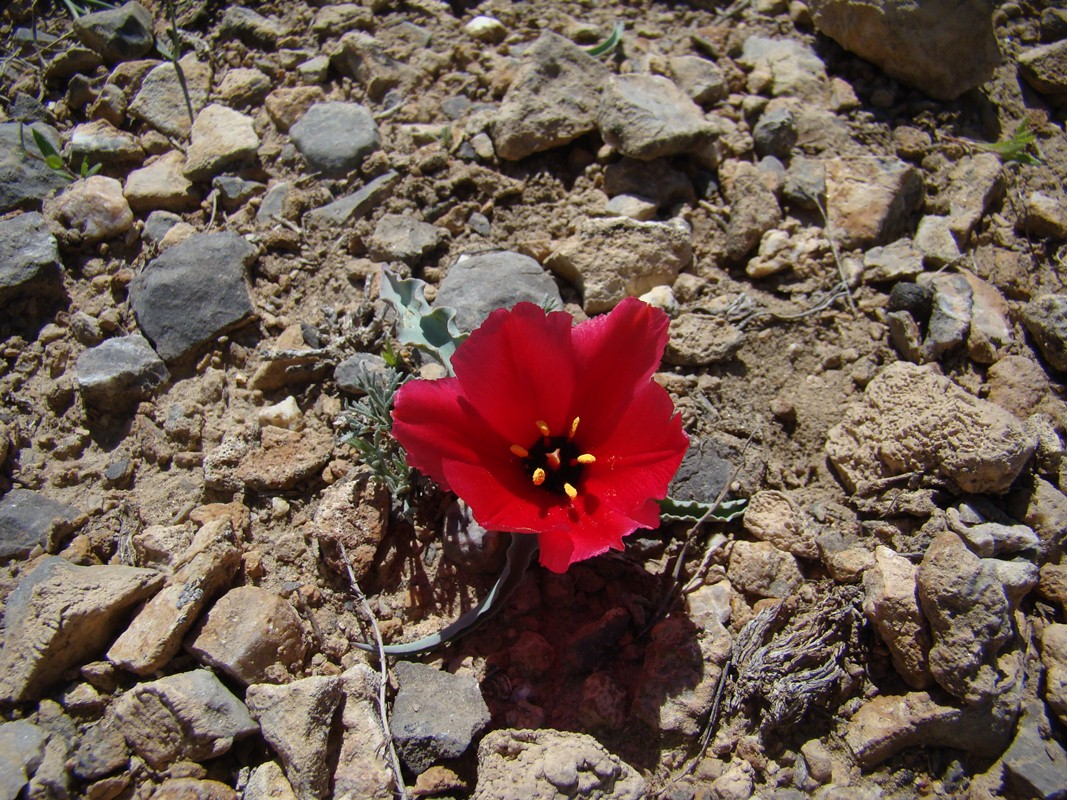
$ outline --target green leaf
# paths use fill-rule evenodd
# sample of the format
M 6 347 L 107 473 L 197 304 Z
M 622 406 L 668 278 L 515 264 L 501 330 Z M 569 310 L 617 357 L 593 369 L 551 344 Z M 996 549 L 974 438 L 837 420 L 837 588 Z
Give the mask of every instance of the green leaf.
M 53 157 L 60 159 L 60 168 L 63 163 L 60 155 L 51 143 L 38 129 L 30 127 L 31 134 L 40 152 L 47 163 L 52 167 L 52 163 L 48 160 Z
M 387 269 L 383 269 L 380 295 L 395 309 L 397 336 L 401 342 L 424 348 L 450 370 L 451 358 L 458 346 L 466 339 L 466 335 L 461 333 L 455 323 L 455 310 L 447 307 L 432 309 L 424 297 L 426 283 L 418 279 L 402 279 Z
M 660 501 L 662 519 L 669 522 L 697 521 L 703 518 L 710 512 L 709 519 L 725 522 L 729 522 L 742 516 L 747 506 L 747 498 L 724 501 L 717 506 L 701 501 L 683 501 L 668 497 Z
M 621 40 L 625 27 L 623 23 L 619 22 L 614 27 L 610 35 L 601 43 L 587 49 L 587 53 L 592 56 L 597 57 L 610 53 L 617 47 Z

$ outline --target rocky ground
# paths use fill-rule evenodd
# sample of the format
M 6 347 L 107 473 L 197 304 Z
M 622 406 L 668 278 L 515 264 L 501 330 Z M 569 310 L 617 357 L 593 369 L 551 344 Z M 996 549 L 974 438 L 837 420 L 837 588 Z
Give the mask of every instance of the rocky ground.
M 361 3 L 134 3 L 73 18 L 74 9 L 16 0 L 0 14 L 0 431 L 0 796 L 119 798 L 694 798 L 1067 797 L 1067 513 L 1063 373 L 1067 371 L 1067 135 L 1067 14 L 1053 2 L 925 2 L 882 13 L 842 0 L 663 3 L 365 1 Z M 671 493 L 682 500 L 747 499 L 744 519 L 695 527 L 683 520 L 629 536 L 626 551 L 579 563 L 560 576 L 535 567 L 501 613 L 466 639 L 418 659 L 392 661 L 383 693 L 376 660 L 357 648 L 373 615 L 386 641 L 405 642 L 444 626 L 483 596 L 502 566 L 505 538 L 480 530 L 442 493 L 424 484 L 404 516 L 351 443 L 351 405 L 386 361 L 432 377 L 433 367 L 396 343 L 379 290 L 382 267 L 427 281 L 427 298 L 456 309 L 461 328 L 474 328 L 492 308 L 524 299 L 564 308 L 580 321 L 637 294 L 671 315 L 671 341 L 657 379 L 670 391 L 693 442 Z M 400 767 L 387 748 L 378 700 L 384 696 Z M 621 23 L 619 43 L 596 53 Z

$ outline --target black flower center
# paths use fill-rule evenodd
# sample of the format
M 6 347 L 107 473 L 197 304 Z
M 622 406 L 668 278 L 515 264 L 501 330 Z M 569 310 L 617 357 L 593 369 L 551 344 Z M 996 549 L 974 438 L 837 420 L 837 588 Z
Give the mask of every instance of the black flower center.
M 541 436 L 529 446 L 512 445 L 510 449 L 513 455 L 520 459 L 523 469 L 534 485 L 555 494 L 563 495 L 573 501 L 577 496 L 580 479 L 586 467 L 596 461 L 594 455 L 583 453 L 574 439 L 580 419 L 576 417 L 565 435 L 553 435 L 547 423 L 539 419 L 535 424 Z

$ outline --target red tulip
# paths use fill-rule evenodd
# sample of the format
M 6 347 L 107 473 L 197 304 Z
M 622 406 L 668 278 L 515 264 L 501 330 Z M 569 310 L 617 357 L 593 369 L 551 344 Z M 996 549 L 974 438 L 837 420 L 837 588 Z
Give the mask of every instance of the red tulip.
M 606 315 L 575 325 L 567 313 L 546 311 L 528 302 L 496 311 L 456 350 L 451 362 L 456 377 L 406 382 L 397 394 L 393 416 L 393 434 L 407 452 L 408 463 L 466 501 L 477 521 L 486 529 L 538 535 L 542 565 L 562 573 L 570 564 L 623 546 L 622 538 L 637 529 L 658 526 L 660 504 L 689 444 L 668 393 L 651 379 L 667 344 L 668 319 L 664 313 L 632 297 Z

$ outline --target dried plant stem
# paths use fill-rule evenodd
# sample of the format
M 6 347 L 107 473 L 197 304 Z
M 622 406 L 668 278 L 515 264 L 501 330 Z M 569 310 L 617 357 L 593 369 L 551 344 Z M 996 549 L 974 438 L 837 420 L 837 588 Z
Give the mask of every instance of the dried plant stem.
M 354 575 L 352 567 L 343 544 L 338 543 L 351 586 L 373 630 L 379 661 L 379 687 L 378 698 L 379 714 L 396 782 L 397 793 L 401 800 L 408 800 L 400 762 L 394 745 L 393 738 L 389 724 L 386 691 L 388 680 L 388 670 L 384 645 L 376 618 Z
M 824 221 L 824 226 L 825 236 L 830 246 L 831 250 L 839 275 L 841 282 L 844 287 L 850 308 L 854 316 L 859 314 L 846 278 L 843 263 L 836 240 L 831 230 L 827 212 L 824 206 L 816 195 L 813 199 Z

